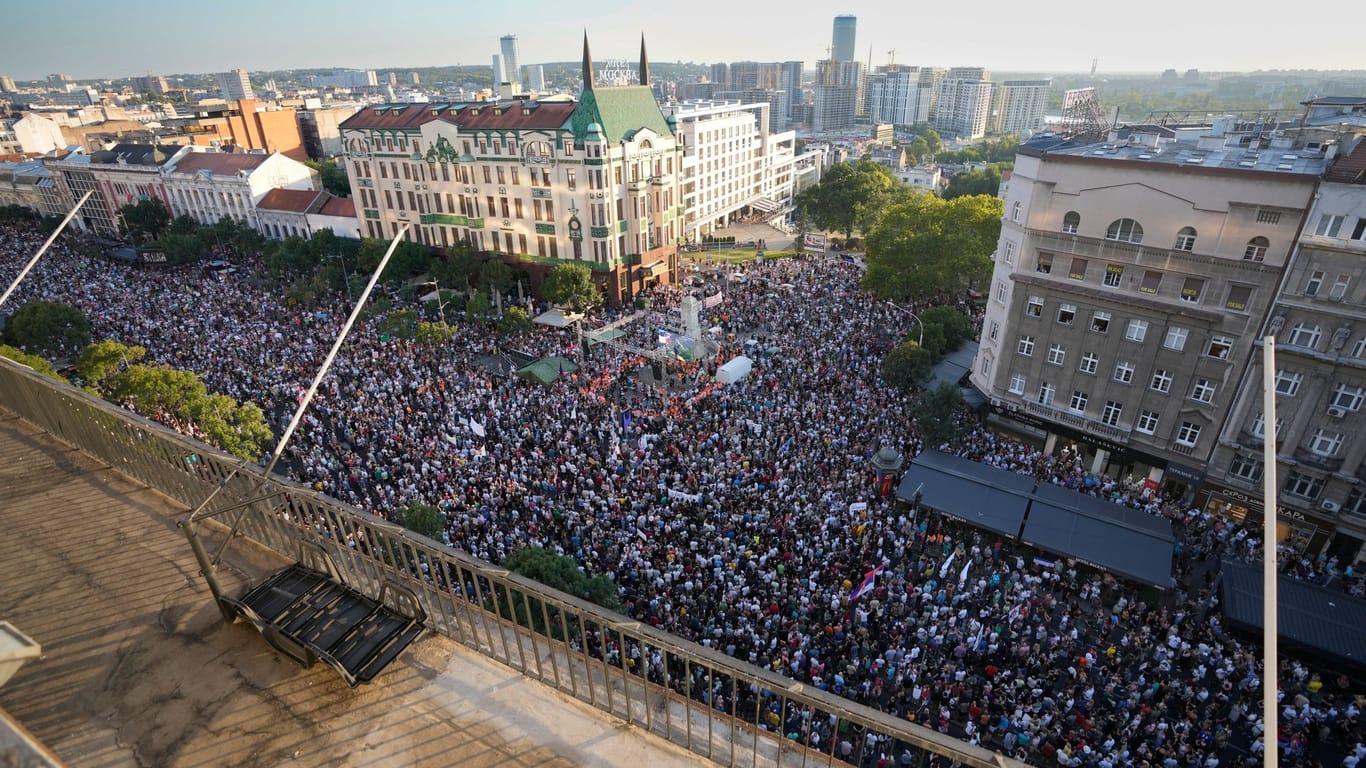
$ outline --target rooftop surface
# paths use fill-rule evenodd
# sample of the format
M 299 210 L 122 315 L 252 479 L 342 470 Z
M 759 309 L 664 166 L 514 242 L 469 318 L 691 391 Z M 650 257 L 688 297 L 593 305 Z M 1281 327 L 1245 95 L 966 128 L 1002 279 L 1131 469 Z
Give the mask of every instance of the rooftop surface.
M 1308 150 L 1271 148 L 1252 150 L 1239 147 L 1200 148 L 1197 144 L 1184 142 L 1171 142 L 1156 148 L 1139 144 L 1092 144 L 1074 147 L 1047 150 L 1049 155 L 1137 161 L 1163 165 L 1191 168 L 1212 168 L 1294 174 L 1320 175 L 1328 164 L 1320 152 Z
M 26 664 L 0 691 L 0 706 L 69 765 L 130 766 L 494 766 L 690 766 L 702 763 L 683 750 L 604 715 L 434 633 L 426 633 L 370 685 L 351 690 L 326 664 L 304 670 L 272 649 L 248 623 L 223 624 L 175 521 L 186 510 L 0 409 L 0 527 L 0 616 L 42 644 L 43 656 Z M 233 593 L 286 562 L 262 550 L 256 563 L 237 558 L 219 572 L 225 589 Z

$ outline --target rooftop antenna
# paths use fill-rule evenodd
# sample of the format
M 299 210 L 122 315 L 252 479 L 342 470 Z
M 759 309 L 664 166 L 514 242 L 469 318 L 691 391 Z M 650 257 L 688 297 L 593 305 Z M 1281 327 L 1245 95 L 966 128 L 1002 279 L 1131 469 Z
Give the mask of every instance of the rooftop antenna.
M 894 65 L 896 50 L 894 49 L 890 49 L 887 51 L 888 57 L 888 66 L 890 67 Z

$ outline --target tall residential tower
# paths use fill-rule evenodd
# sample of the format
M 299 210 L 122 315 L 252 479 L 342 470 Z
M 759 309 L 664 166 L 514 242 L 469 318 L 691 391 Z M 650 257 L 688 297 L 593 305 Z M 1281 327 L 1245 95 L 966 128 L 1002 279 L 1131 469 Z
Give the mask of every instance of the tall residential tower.
M 836 61 L 845 62 L 855 61 L 855 53 L 856 17 L 852 15 L 839 15 L 834 17 L 831 58 Z

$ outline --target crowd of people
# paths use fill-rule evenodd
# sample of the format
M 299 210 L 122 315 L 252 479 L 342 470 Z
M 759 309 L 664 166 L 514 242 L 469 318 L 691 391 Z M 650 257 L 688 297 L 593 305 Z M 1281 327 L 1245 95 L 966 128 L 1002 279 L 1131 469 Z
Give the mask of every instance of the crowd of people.
M 992 432 L 966 414 L 952 452 L 1171 517 L 1180 545 L 1174 588 L 1160 595 L 1064 560 L 1046 559 L 1007 539 L 877 495 L 868 461 L 884 445 L 913 458 L 923 446 L 907 416 L 909 397 L 881 382 L 881 359 L 908 331 L 907 313 L 861 294 L 856 265 L 822 258 L 786 258 L 748 265 L 745 281 L 713 279 L 697 290 L 723 299 L 703 312 L 717 354 L 677 365 L 676 386 L 652 386 L 645 357 L 622 344 L 592 346 L 579 370 L 545 386 L 490 372 L 479 362 L 509 346 L 533 355 L 581 355 L 573 330 L 537 327 L 509 341 L 485 323 L 461 322 L 455 343 L 436 345 L 400 338 L 382 340 L 373 316 L 356 327 L 285 454 L 293 477 L 351 505 L 390 517 L 410 503 L 431 503 L 446 513 L 445 543 L 496 564 L 524 546 L 544 547 L 614 579 L 625 611 L 639 620 L 808 684 L 1039 765 L 1170 768 L 1256 765 L 1263 749 L 1258 648 L 1222 627 L 1215 581 L 1219 557 L 1257 557 L 1258 534 L 1158 497 L 1129 482 L 1088 475 L 1075 455 L 1049 454 Z M 245 262 L 237 274 L 206 275 L 195 269 L 141 269 L 90 258 L 60 241 L 10 301 L 49 300 L 75 305 L 91 319 L 95 336 L 145 346 L 150 359 L 198 373 L 212 390 L 259 403 L 280 433 L 349 311 L 343 294 L 300 308 Z M 1364 754 L 1358 690 L 1350 679 L 1282 656 L 1281 750 L 1290 762 L 1354 765 Z M 821 748 L 840 735 L 816 720 L 775 708 L 763 713 L 760 724 Z M 0 282 L 7 284 L 43 238 L 25 227 L 0 224 Z M 629 329 L 631 346 L 648 346 L 683 292 L 665 285 L 652 291 L 654 319 Z M 745 380 L 723 388 L 711 381 L 717 366 L 758 346 L 755 367 Z M 660 659 L 645 659 L 648 674 L 659 674 Z

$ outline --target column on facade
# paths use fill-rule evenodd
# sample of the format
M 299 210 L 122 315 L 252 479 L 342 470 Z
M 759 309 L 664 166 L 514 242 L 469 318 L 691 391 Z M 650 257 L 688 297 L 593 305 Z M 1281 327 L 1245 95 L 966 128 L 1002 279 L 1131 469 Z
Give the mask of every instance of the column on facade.
M 1286 458 L 1292 458 L 1296 449 L 1300 444 L 1309 426 L 1313 421 L 1313 411 L 1322 396 L 1330 377 L 1322 371 L 1314 370 L 1304 374 L 1306 380 L 1295 398 L 1300 402 L 1295 411 L 1295 417 L 1288 426 L 1279 453 Z M 1271 436 L 1275 430 L 1269 418 L 1264 418 L 1264 434 Z

